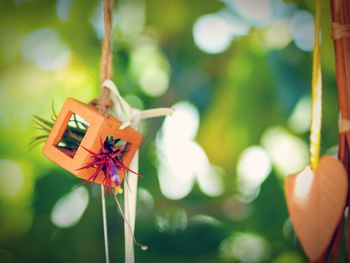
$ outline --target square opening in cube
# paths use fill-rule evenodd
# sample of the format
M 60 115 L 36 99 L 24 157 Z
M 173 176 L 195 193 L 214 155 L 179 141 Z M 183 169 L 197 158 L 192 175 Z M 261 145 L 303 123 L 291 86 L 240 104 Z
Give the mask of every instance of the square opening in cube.
M 89 123 L 84 119 L 75 113 L 72 112 L 72 113 L 68 122 L 65 130 L 56 147 L 57 148 L 71 158 L 74 158 L 75 155 L 79 146 L 85 135 L 89 127 Z
M 114 158 L 119 159 L 117 160 L 122 161 L 123 157 L 127 153 L 130 146 L 130 143 L 127 142 L 122 140 L 122 139 L 112 136 L 107 136 L 103 144 L 104 147 L 106 151 L 107 151 L 111 154 L 115 154 Z

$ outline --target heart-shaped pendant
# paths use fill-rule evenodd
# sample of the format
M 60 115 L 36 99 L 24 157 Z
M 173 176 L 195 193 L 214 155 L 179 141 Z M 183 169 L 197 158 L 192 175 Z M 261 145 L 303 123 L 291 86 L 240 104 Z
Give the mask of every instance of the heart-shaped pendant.
M 346 170 L 341 162 L 329 156 L 325 156 L 320 159 L 318 168 L 313 171 L 309 166 L 299 173 L 288 177 L 285 182 L 285 187 L 286 199 L 289 213 L 294 229 L 301 244 L 306 254 L 311 261 L 317 260 L 327 248 L 332 238 L 337 225 L 343 214 L 346 201 L 348 186 L 348 182 Z

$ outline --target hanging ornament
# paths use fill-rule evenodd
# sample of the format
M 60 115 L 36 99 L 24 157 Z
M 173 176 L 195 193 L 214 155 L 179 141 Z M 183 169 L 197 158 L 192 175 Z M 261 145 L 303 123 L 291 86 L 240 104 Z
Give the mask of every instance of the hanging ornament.
M 315 39 L 313 57 L 312 96 L 312 113 L 310 133 L 310 165 L 296 175 L 289 176 L 285 182 L 285 191 L 288 210 L 295 232 L 308 258 L 313 262 L 319 259 L 327 249 L 332 239 L 338 223 L 342 217 L 346 201 L 348 185 L 347 173 L 341 161 L 329 156 L 322 157 L 319 161 L 322 105 L 321 97 L 322 93 L 320 50 L 319 37 L 320 39 L 320 19 L 321 13 L 320 0 L 316 0 L 316 5 L 315 28 Z
M 121 95 L 117 87 L 112 80 L 112 56 L 110 38 L 112 23 L 113 0 L 103 0 L 104 26 L 104 36 L 103 40 L 100 70 L 102 93 L 101 97 L 95 99 L 87 104 L 71 98 L 67 99 L 58 115 L 54 113 L 52 121 L 48 121 L 40 117 L 34 116 L 35 123 L 43 130 L 49 133 L 48 135 L 41 135 L 34 138 L 31 144 L 33 146 L 46 140 L 43 152 L 48 158 L 77 177 L 84 179 L 81 185 L 91 182 L 101 184 L 102 216 L 106 262 L 109 263 L 109 251 L 107 223 L 107 215 L 105 199 L 107 189 L 114 198 L 124 220 L 125 236 L 125 262 L 130 263 L 134 262 L 134 244 L 146 250 L 147 246 L 139 244 L 134 238 L 138 173 L 138 150 L 143 136 L 138 130 L 139 120 L 164 116 L 172 114 L 173 110 L 168 108 L 160 108 L 141 111 L 130 106 Z M 124 212 L 117 197 L 124 191 Z M 109 113 L 112 107 L 114 108 L 115 116 Z M 124 189 L 121 188 L 124 180 Z
M 332 238 L 337 225 L 344 212 L 344 208 L 347 191 L 347 175 L 342 163 L 332 157 L 325 156 L 321 158 L 317 169 L 312 169 L 308 166 L 301 172 L 293 176 L 289 176 L 286 180 L 286 194 L 288 209 L 294 229 L 308 258 L 313 261 L 319 258 L 327 248 Z
M 43 152 L 48 158 L 74 175 L 85 180 L 84 185 L 87 181 L 105 185 L 112 192 L 113 187 L 121 192 L 121 184 L 127 171 L 137 174 L 128 167 L 131 161 L 142 141 L 142 134 L 130 127 L 123 129 L 119 129 L 122 124 L 120 121 L 111 115 L 103 116 L 96 107 L 91 105 L 80 102 L 74 99 L 67 99 L 62 108 L 46 141 Z

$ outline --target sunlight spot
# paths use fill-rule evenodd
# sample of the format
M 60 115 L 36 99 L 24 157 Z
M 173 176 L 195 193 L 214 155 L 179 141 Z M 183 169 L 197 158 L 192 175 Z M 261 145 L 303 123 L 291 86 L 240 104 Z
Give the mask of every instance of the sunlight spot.
M 164 94 L 168 88 L 169 80 L 169 76 L 167 72 L 162 69 L 155 66 L 156 67 L 148 67 L 148 68 L 144 70 L 143 74 L 140 78 L 140 83 L 143 90 L 147 95 L 154 96 L 160 96 Z
M 303 96 L 298 102 L 289 118 L 288 123 L 289 127 L 294 131 L 298 133 L 303 133 L 308 131 L 310 127 L 311 117 L 311 98 L 307 96 Z
M 136 210 L 138 211 L 137 212 L 140 216 L 144 216 L 147 213 L 151 212 L 154 208 L 154 199 L 150 192 L 144 188 L 140 187 L 139 186 L 137 193 L 137 207 L 141 209 Z
M 239 182 L 238 189 L 238 193 L 234 196 L 241 202 L 247 204 L 252 202 L 259 196 L 261 188 L 260 186 L 256 187 L 249 187 Z
M 103 16 L 102 11 L 103 13 L 102 6 L 102 2 L 99 2 L 96 7 L 91 17 L 90 18 L 90 22 L 92 25 L 98 38 L 101 39 L 102 39 L 104 31 L 103 26 Z
M 303 169 L 308 163 L 308 156 L 309 158 L 308 148 L 305 142 L 301 139 L 289 133 L 288 131 L 281 127 L 273 127 L 266 130 L 262 136 L 262 144 L 267 151 L 271 157 L 273 163 L 277 170 L 280 175 L 286 176 L 294 173 Z
M 199 215 L 192 216 L 190 219 L 191 223 L 202 224 L 214 226 L 218 227 L 223 225 L 224 224 L 217 219 L 211 216 L 206 215 L 202 214 L 197 214 Z
M 51 71 L 59 69 L 64 67 L 69 61 L 71 56 L 71 52 L 69 48 L 61 39 L 58 32 L 56 30 L 49 28 L 43 28 L 38 30 L 37 30 L 30 33 L 26 36 L 23 42 L 22 49 L 22 53 L 25 58 L 32 61 L 41 69 Z
M 290 43 L 292 39 L 290 34 L 288 30 L 288 21 L 284 20 L 278 20 L 269 26 L 265 34 L 265 41 L 269 48 L 280 49 L 284 48 Z
M 241 15 L 250 23 L 254 26 L 258 27 L 262 27 L 267 25 L 272 21 L 273 15 L 272 7 L 271 2 L 270 0 L 231 0 L 234 8 L 237 12 Z
M 23 172 L 20 166 L 15 162 L 11 160 L 1 159 L 0 160 L 0 170 L 1 176 L 0 193 L 0 197 L 14 197 L 20 192 L 24 185 L 24 177 Z
M 157 97 L 163 95 L 167 90 L 169 86 L 170 74 L 170 65 L 167 59 L 161 51 L 156 46 L 149 44 L 141 45 L 134 48 L 131 53 L 131 61 L 130 68 L 131 72 L 138 81 L 143 92 L 148 95 L 153 97 Z
M 278 19 L 282 19 L 290 17 L 297 9 L 298 8 L 296 4 L 294 3 L 288 2 L 284 0 L 270 0 L 272 7 L 273 14 L 274 18 Z
M 191 191 L 196 178 L 199 174 L 205 172 L 206 167 L 208 167 L 209 163 L 204 151 L 196 142 L 189 140 L 185 140 L 179 143 L 168 144 L 168 146 L 163 146 L 162 149 L 158 148 L 158 151 L 160 155 L 160 164 L 158 168 L 159 179 L 162 193 L 169 199 L 180 199 L 186 196 Z
M 250 263 L 265 262 L 269 257 L 269 245 L 266 240 L 262 237 L 258 235 L 250 233 L 235 233 L 233 236 L 226 239 L 220 244 L 219 250 L 220 256 L 223 260 L 228 261 L 248 262 Z
M 188 195 L 191 191 L 193 187 L 194 183 L 194 177 L 187 169 L 183 169 L 183 172 L 177 173 L 179 172 L 174 172 L 171 168 L 161 163 L 158 167 L 158 175 L 159 179 L 160 189 L 163 195 L 169 199 L 174 200 L 178 200 L 183 198 Z M 160 153 L 160 158 L 164 157 Z
M 190 139 L 194 139 L 196 137 L 199 125 L 199 113 L 195 106 L 193 106 L 190 102 L 182 101 L 175 104 L 172 108 L 175 110 L 172 115 L 166 118 L 164 122 L 160 132 L 166 141 L 170 140 L 170 141 L 174 142 L 174 140 Z
M 217 15 L 226 22 L 229 26 L 230 32 L 233 38 L 234 37 L 246 35 L 247 35 L 250 29 L 250 27 L 243 18 L 242 18 L 235 13 L 227 9 L 224 9 L 218 12 L 217 11 Z
M 222 180 L 222 170 L 216 167 L 212 167 L 205 152 L 201 146 L 193 140 L 197 133 L 199 125 L 199 115 L 198 111 L 193 105 L 185 101 L 176 103 L 173 107 L 175 110 L 173 114 L 167 117 L 163 123 L 162 127 L 157 134 L 156 139 L 156 149 L 158 157 L 158 173 L 160 188 L 164 196 L 174 200 L 183 198 L 190 193 L 195 182 L 198 181 L 200 189 L 206 194 L 210 196 L 217 196 L 221 194 L 224 188 Z
M 313 15 L 309 12 L 305 10 L 298 10 L 293 16 L 290 21 L 289 29 L 294 41 L 295 45 L 300 49 L 303 51 L 311 51 L 313 50 L 314 42 L 314 19 Z
M 51 221 L 58 227 L 62 228 L 66 228 L 71 227 L 77 224 L 80 220 L 87 207 L 89 200 L 89 195 L 87 190 L 83 187 L 80 187 L 73 190 L 59 199 L 55 204 L 52 210 L 51 217 Z
M 271 161 L 269 156 L 266 150 L 259 146 L 251 146 L 243 151 L 238 159 L 237 172 L 239 183 L 240 185 L 244 185 L 247 188 L 255 188 L 260 186 L 271 172 Z
M 56 5 L 56 11 L 57 15 L 61 20 L 66 21 L 67 21 L 69 17 L 72 4 L 72 0 L 57 0 Z
M 230 26 L 224 19 L 217 14 L 208 14 L 200 17 L 195 23 L 193 29 L 193 33 L 194 41 L 198 48 L 204 52 L 212 54 L 223 53 L 230 45 L 232 40 L 232 36 Z
M 215 166 L 211 166 L 209 165 L 209 161 L 208 161 L 204 163 L 203 172 L 198 172 L 197 177 L 199 186 L 202 192 L 209 196 L 218 196 L 222 194 L 224 190 L 224 184 L 223 179 L 224 171 L 222 168 Z M 205 155 L 204 150 L 203 153 Z
M 303 199 L 307 198 L 312 186 L 314 177 L 314 173 L 308 165 L 303 171 L 298 174 L 295 181 L 294 196 L 299 199 Z
M 186 229 L 188 222 L 188 218 L 185 210 L 180 208 L 167 208 L 165 209 L 160 211 L 156 216 L 155 223 L 156 221 L 156 226 L 159 232 L 166 233 L 174 234 L 180 232 L 181 232 Z
M 121 1 L 118 8 L 117 15 L 117 26 L 121 33 L 125 36 L 131 36 L 139 34 L 142 30 L 144 25 L 145 19 L 145 14 L 144 16 L 145 8 L 145 3 L 142 1 Z

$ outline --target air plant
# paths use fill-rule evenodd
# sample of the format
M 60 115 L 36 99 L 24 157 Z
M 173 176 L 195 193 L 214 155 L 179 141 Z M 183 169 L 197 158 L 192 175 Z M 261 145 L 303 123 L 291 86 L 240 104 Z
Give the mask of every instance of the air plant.
M 68 123 L 65 131 L 60 141 L 57 146 L 63 151 L 69 155 L 75 155 L 73 154 L 80 146 L 89 153 L 91 154 L 92 160 L 79 169 L 86 169 L 93 168 L 97 169 L 80 185 L 84 185 L 89 182 L 94 182 L 100 173 L 103 172 L 104 176 L 105 194 L 108 187 L 112 196 L 114 185 L 119 192 L 121 191 L 121 182 L 122 180 L 121 175 L 127 171 L 139 175 L 133 171 L 123 163 L 123 156 L 128 150 L 128 144 L 118 138 L 109 135 L 103 143 L 101 138 L 100 141 L 100 151 L 96 153 L 86 148 L 80 144 L 87 131 L 89 124 L 85 122 L 85 120 L 73 113 Z M 38 116 L 33 116 L 33 121 L 36 125 L 37 129 L 44 131 L 44 133 L 33 138 L 29 143 L 30 149 L 46 141 L 57 119 L 57 114 L 52 106 L 53 114 L 50 120 L 48 120 Z
M 74 152 L 77 150 L 88 128 L 88 124 L 82 119 L 78 120 L 77 115 L 73 113 L 71 118 L 68 123 L 67 127 L 62 137 L 58 146 L 63 149 Z M 44 132 L 43 134 L 33 137 L 29 143 L 29 147 L 33 148 L 41 143 L 45 142 L 49 135 L 57 119 L 57 115 L 54 109 L 54 107 L 52 104 L 52 110 L 53 114 L 50 120 L 45 119 L 36 115 L 33 116 L 33 121 L 36 125 L 36 128 Z
M 92 167 L 96 168 L 95 172 L 82 183 L 81 186 L 89 182 L 94 182 L 97 177 L 102 170 L 104 174 L 105 194 L 108 187 L 111 195 L 113 195 L 113 182 L 117 188 L 117 189 L 121 189 L 121 180 L 120 176 L 121 172 L 125 174 L 126 171 L 130 172 L 136 175 L 139 175 L 124 164 L 122 160 L 124 153 L 126 153 L 128 149 L 128 144 L 123 142 L 119 139 L 112 136 L 108 136 L 104 143 L 100 139 L 101 148 L 99 152 L 95 153 L 88 149 L 82 146 L 81 147 L 91 154 L 92 160 L 80 169 L 87 169 Z M 127 179 L 125 178 L 125 179 L 127 183 Z

